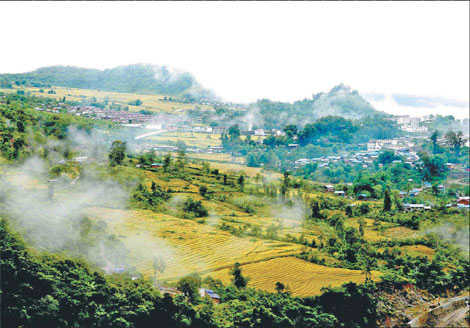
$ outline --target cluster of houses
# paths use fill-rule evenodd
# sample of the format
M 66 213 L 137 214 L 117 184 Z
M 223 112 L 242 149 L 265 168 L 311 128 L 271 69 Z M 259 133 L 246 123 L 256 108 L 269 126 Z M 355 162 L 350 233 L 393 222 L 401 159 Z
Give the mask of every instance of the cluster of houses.
M 154 151 L 163 152 L 177 152 L 181 149 L 177 146 L 169 145 L 149 144 L 145 144 L 141 146 L 142 150 Z M 216 153 L 222 153 L 225 149 L 221 146 L 210 146 L 210 147 L 202 149 L 201 148 L 193 147 L 189 147 L 185 148 L 185 152 L 196 153 L 209 153 L 207 154 Z
M 249 135 L 252 136 L 273 136 L 277 137 L 286 135 L 286 133 L 281 130 L 277 129 L 256 129 L 254 130 L 241 130 L 239 134 L 247 136 Z M 201 126 L 197 126 L 196 127 L 192 127 L 189 131 L 201 133 L 222 134 L 227 134 L 229 130 L 229 126 L 217 126 L 213 127 Z
M 49 108 L 36 107 L 35 110 L 39 111 L 54 112 L 58 113 L 62 109 L 66 109 L 68 114 L 76 116 L 80 116 L 87 117 L 93 119 L 99 119 L 108 120 L 119 123 L 124 124 L 131 124 L 136 127 L 140 127 L 143 123 L 151 121 L 153 118 L 153 116 L 136 112 L 120 111 L 111 110 L 105 109 L 99 107 L 91 106 L 78 106 L 68 107 L 64 104 L 60 103 L 58 104 L 60 105 Z
M 64 109 L 69 115 L 80 116 L 100 120 L 109 120 L 128 127 L 144 127 L 151 128 L 155 126 L 155 122 L 163 122 L 165 123 L 157 124 L 161 128 L 168 130 L 174 130 L 181 126 L 187 121 L 186 117 L 182 115 L 169 114 L 165 113 L 160 113 L 156 115 L 145 114 L 138 112 L 119 111 L 115 110 L 106 109 L 94 106 L 69 106 L 64 103 L 60 103 L 56 106 L 36 107 L 34 110 L 57 113 Z M 188 124 L 184 127 L 189 130 L 192 125 Z
M 284 131 L 276 129 L 267 130 L 263 129 L 256 129 L 254 130 L 242 131 L 242 135 L 244 131 L 248 136 L 248 134 L 258 136 L 274 136 L 276 137 L 281 136 L 285 136 L 286 134 Z
M 432 122 L 436 118 L 430 115 L 419 117 L 412 117 L 409 115 L 397 115 L 391 117 L 390 120 L 397 122 L 401 129 L 407 132 L 418 133 L 425 133 L 429 130 L 427 125 Z
M 62 164 L 64 164 L 68 162 L 82 163 L 86 163 L 93 162 L 95 159 L 91 157 L 87 156 L 77 156 L 69 160 L 61 160 L 57 163 Z
M 411 197 L 415 197 L 419 195 L 425 189 L 432 188 L 432 185 L 428 182 L 423 183 L 423 188 L 416 188 L 412 189 L 408 192 L 402 191 L 399 192 L 399 198 Z M 419 204 L 405 203 L 403 206 L 405 211 L 426 211 L 432 209 L 432 205 L 426 204 Z M 455 204 L 448 204 L 447 207 L 454 207 L 466 209 L 470 209 L 470 196 L 461 196 L 456 198 L 457 199 Z M 345 197 L 346 195 L 345 191 L 341 190 L 335 190 L 334 186 L 326 183 L 323 187 L 324 192 L 333 194 L 339 197 Z M 368 200 L 368 196 L 362 193 L 357 196 L 357 200 Z M 442 185 L 438 186 L 439 191 L 444 191 L 445 187 Z M 352 186 L 352 183 L 348 183 L 347 186 Z
M 303 166 L 310 163 L 316 163 L 320 164 L 318 166 L 319 168 L 328 166 L 329 163 L 335 163 L 339 161 L 344 161 L 345 156 L 323 156 L 321 157 L 313 158 L 307 159 L 309 158 L 303 158 L 295 160 L 294 163 L 297 166 L 294 168 L 298 168 L 299 166 Z
M 358 152 L 354 154 L 350 155 L 326 156 L 319 157 L 315 158 L 301 158 L 294 161 L 295 168 L 298 168 L 307 164 L 312 163 L 318 163 L 318 168 L 325 167 L 329 166 L 329 164 L 339 162 L 347 164 L 355 164 L 360 165 L 364 168 L 366 168 L 378 159 L 379 155 L 380 155 L 378 151 L 368 151 L 364 152 Z M 407 147 L 402 149 L 398 150 L 397 149 L 396 154 L 405 158 L 404 162 L 412 166 L 422 165 L 423 163 L 419 161 L 419 156 L 415 152 L 411 152 Z M 392 163 L 401 163 L 403 160 L 396 160 Z M 379 164 L 379 168 L 383 166 L 382 164 Z
M 120 111 L 105 109 L 97 107 L 91 106 L 75 106 L 68 109 L 68 113 L 77 116 L 81 116 L 88 117 L 94 119 L 99 119 L 108 120 L 119 123 L 124 124 L 140 124 L 148 122 L 154 118 L 151 115 L 143 114 L 136 112 Z
M 468 196 L 462 196 L 464 197 L 459 197 L 457 198 L 455 206 L 459 208 L 463 208 L 469 210 L 470 208 L 470 197 Z
M 397 151 L 414 147 L 414 144 L 409 137 L 399 137 L 401 138 L 383 139 L 372 139 L 367 142 L 367 151 L 378 151 L 383 149 L 387 149 Z
M 433 209 L 431 205 L 419 204 L 411 204 L 407 203 L 403 205 L 405 211 L 425 211 Z

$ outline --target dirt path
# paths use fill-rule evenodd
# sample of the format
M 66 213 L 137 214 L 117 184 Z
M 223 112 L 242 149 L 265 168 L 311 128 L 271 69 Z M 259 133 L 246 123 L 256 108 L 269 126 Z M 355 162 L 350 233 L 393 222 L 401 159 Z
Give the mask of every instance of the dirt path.
M 410 327 L 427 327 L 432 321 L 432 327 L 457 327 L 456 324 L 463 321 L 467 312 L 469 308 L 465 303 L 457 309 L 451 309 L 454 302 L 462 302 L 466 297 L 468 301 L 468 295 L 466 296 L 459 296 L 451 298 L 443 302 L 437 307 L 429 310 L 416 317 L 408 323 Z M 435 300 L 426 304 L 429 305 L 436 302 Z
M 439 319 L 436 323 L 435 327 L 457 327 L 456 325 L 460 322 L 462 322 L 465 317 L 466 313 L 469 311 L 469 307 L 466 306 L 458 309 L 447 314 L 439 318 Z M 466 326 L 461 326 L 464 327 L 468 327 Z

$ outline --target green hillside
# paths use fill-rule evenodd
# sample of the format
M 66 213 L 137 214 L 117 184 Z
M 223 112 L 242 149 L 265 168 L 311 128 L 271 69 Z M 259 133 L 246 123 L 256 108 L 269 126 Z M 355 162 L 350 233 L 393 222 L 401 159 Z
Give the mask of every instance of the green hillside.
M 132 93 L 169 94 L 167 95 L 181 96 L 187 100 L 206 100 L 215 98 L 214 94 L 210 91 L 203 88 L 190 73 L 173 69 L 166 66 L 160 66 L 148 64 L 133 64 L 135 65 L 119 66 L 114 68 L 102 70 L 76 67 L 72 66 L 53 66 L 40 68 L 31 72 L 15 74 L 4 74 L 0 75 L 3 84 L 12 83 L 27 84 L 38 87 L 48 85 L 75 88 L 99 90 Z
M 277 102 L 266 99 L 259 100 L 255 103 L 250 105 L 252 122 L 253 124 L 272 128 L 282 127 L 287 124 L 293 124 L 300 126 L 313 122 L 321 117 L 330 116 L 339 116 L 349 119 L 358 119 L 383 113 L 378 111 L 371 105 L 356 91 L 347 86 L 341 84 L 331 89 L 329 92 L 322 92 L 305 99 L 291 103 L 285 102 Z

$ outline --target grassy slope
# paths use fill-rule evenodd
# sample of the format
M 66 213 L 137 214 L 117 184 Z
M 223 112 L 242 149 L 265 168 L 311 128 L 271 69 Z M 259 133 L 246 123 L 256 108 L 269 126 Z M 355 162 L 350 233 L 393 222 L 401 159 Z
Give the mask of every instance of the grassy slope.
M 40 88 L 29 87 L 25 88 L 24 87 L 9 89 L 0 89 L 3 92 L 11 92 L 16 93 L 17 90 L 24 90 L 31 93 L 31 95 L 50 98 L 61 99 L 65 96 L 68 101 L 79 101 L 83 99 L 83 96 L 89 100 L 94 97 L 100 102 L 103 102 L 106 97 L 110 103 L 114 102 L 121 105 L 129 106 L 129 111 L 135 111 L 146 110 L 154 112 L 163 112 L 176 113 L 188 110 L 189 109 L 193 109 L 196 105 L 189 103 L 184 103 L 164 101 L 164 95 L 153 95 L 115 92 L 84 89 L 57 87 L 55 85 L 53 88 L 56 94 L 49 94 L 46 92 L 50 89 L 45 88 L 43 93 L 39 92 Z M 128 102 L 136 100 L 139 99 L 144 103 L 140 106 L 136 106 L 128 105 Z M 198 106 L 204 109 L 209 109 L 210 107 L 206 105 L 200 105 Z

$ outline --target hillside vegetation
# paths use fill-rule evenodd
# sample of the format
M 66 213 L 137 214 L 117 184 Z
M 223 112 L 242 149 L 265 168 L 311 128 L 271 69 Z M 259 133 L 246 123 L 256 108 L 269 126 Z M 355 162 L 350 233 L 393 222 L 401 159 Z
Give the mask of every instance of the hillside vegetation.
M 246 119 L 252 122 L 256 126 L 267 128 L 279 128 L 289 124 L 293 124 L 300 127 L 308 123 L 312 123 L 319 118 L 329 116 L 338 116 L 349 119 L 358 119 L 379 114 L 385 115 L 372 107 L 365 99 L 361 97 L 357 91 L 353 90 L 349 87 L 341 84 L 331 89 L 329 92 L 322 92 L 305 99 L 291 103 L 281 102 L 277 102 L 266 99 L 259 100 L 255 103 L 250 105 L 250 111 Z
M 59 66 L 43 67 L 31 72 L 15 74 L 4 74 L 0 75 L 0 80 L 3 80 L 3 84 L 7 83 L 18 82 L 21 84 L 27 83 L 37 87 L 41 87 L 50 85 L 73 88 L 88 89 L 129 93 L 139 93 L 162 94 L 186 97 L 195 100 L 214 99 L 214 95 L 210 91 L 203 89 L 200 85 L 190 73 L 172 69 L 166 66 L 159 66 L 147 64 L 133 64 L 135 65 L 119 66 L 114 68 L 102 70 L 83 68 L 71 66 Z

